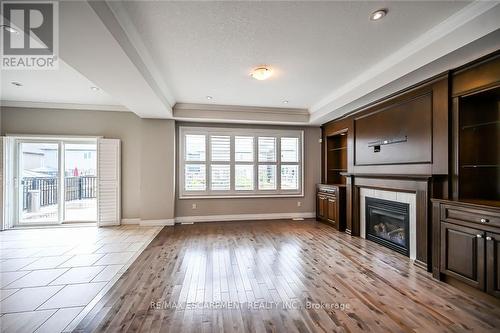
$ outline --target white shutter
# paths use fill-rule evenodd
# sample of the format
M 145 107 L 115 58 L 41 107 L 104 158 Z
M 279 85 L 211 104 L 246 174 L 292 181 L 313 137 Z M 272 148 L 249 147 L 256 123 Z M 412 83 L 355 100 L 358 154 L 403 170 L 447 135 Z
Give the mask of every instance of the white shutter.
M 2 210 L 0 213 L 0 226 L 1 230 L 6 230 L 12 228 L 14 218 L 13 214 L 14 210 L 13 208 L 14 200 L 13 202 L 14 194 L 14 176 L 13 174 L 14 170 L 13 165 L 14 139 L 7 137 L 0 137 L 0 201 L 2 204 Z
M 276 162 L 276 137 L 258 137 L 258 161 L 261 162 Z
M 116 139 L 99 139 L 98 144 L 98 225 L 102 226 L 119 225 L 121 217 L 121 193 L 120 185 L 121 181 L 120 162 L 120 140 Z

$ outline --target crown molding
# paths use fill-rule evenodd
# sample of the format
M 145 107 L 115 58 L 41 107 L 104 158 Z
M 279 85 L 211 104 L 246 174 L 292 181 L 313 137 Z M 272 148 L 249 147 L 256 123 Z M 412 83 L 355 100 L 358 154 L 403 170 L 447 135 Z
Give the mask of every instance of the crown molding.
M 254 113 L 277 114 L 300 115 L 309 115 L 308 109 L 294 108 L 261 107 L 246 106 L 228 105 L 207 104 L 185 103 L 178 103 L 174 105 L 174 112 L 177 110 L 185 110 L 205 112 L 208 111 L 231 112 Z
M 500 13 L 499 1 L 475 1 L 407 44 L 401 48 L 320 100 L 310 108 L 311 122 L 316 123 L 322 118 L 342 107 L 380 88 L 457 49 L 500 28 L 500 21 L 498 17 Z M 334 117 L 338 117 L 342 114 L 335 114 Z
M 244 123 L 251 124 L 269 124 L 292 125 L 307 125 L 309 122 L 309 112 L 305 109 L 282 108 L 270 107 L 259 107 L 209 104 L 199 104 L 177 103 L 174 107 L 173 111 L 175 120 L 194 122 Z
M 101 111 L 124 112 L 132 112 L 125 107 L 120 105 L 110 105 L 88 104 L 67 103 L 45 102 L 18 101 L 17 101 L 0 100 L 0 106 L 3 107 L 28 108 L 51 109 L 65 109 L 82 110 Z

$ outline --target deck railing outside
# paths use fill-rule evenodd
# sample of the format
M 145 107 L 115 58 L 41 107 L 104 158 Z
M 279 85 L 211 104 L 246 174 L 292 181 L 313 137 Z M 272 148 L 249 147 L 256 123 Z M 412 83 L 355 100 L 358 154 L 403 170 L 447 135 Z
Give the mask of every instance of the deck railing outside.
M 59 179 L 56 177 L 26 177 L 22 179 L 21 184 L 23 191 L 23 211 L 32 211 L 34 207 L 31 206 L 38 203 L 40 208 L 41 207 L 58 204 L 58 189 Z M 72 201 L 92 198 L 96 198 L 97 192 L 97 183 L 96 176 L 79 176 L 77 177 L 65 177 L 65 201 Z

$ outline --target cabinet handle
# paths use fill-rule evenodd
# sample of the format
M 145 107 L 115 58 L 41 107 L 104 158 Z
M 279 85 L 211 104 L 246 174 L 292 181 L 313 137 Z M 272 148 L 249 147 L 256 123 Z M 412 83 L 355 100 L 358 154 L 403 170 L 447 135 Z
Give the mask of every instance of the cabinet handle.
M 487 235 L 486 240 L 489 241 L 493 240 L 493 238 L 489 236 L 488 237 Z
M 489 220 L 485 218 L 481 218 L 480 221 L 482 223 L 488 223 L 489 221 Z
M 477 234 L 476 236 L 477 238 L 481 238 L 484 237 L 480 234 Z

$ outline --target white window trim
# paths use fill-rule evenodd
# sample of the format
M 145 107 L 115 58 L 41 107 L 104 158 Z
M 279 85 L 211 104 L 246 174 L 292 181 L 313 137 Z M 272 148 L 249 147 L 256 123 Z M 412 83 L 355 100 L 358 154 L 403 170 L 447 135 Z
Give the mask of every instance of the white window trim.
M 224 198 L 251 198 L 304 197 L 304 130 L 281 130 L 250 128 L 223 128 L 180 126 L 178 129 L 179 151 L 178 160 L 178 199 Z M 185 191 L 184 174 L 185 164 L 205 164 L 206 180 L 206 191 Z M 205 145 L 206 147 L 205 162 L 185 161 L 185 135 L 206 135 Z M 230 162 L 210 162 L 211 158 L 210 135 L 229 135 L 231 144 Z M 230 164 L 230 191 L 214 191 L 210 190 L 211 164 Z M 235 190 L 234 173 L 236 164 L 247 165 L 254 165 L 254 189 L 250 191 Z M 254 149 L 252 162 L 235 162 L 235 151 L 234 136 L 254 136 Z M 276 162 L 258 162 L 258 136 L 268 136 L 277 138 L 276 149 Z M 258 190 L 258 166 L 267 164 L 276 165 L 276 190 Z M 281 162 L 280 137 L 297 137 L 299 140 L 298 162 Z M 299 169 L 299 190 L 281 190 L 281 165 L 298 165 Z

